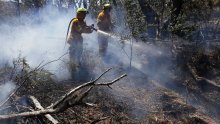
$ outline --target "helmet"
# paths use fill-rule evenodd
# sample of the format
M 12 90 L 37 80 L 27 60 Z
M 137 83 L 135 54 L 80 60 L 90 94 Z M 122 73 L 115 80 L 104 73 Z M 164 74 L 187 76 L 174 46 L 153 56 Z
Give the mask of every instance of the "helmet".
M 103 10 L 104 9 L 111 9 L 111 5 L 109 4 L 104 4 Z
M 84 8 L 78 8 L 77 11 L 77 13 L 83 13 L 87 14 L 88 12 L 88 10 Z

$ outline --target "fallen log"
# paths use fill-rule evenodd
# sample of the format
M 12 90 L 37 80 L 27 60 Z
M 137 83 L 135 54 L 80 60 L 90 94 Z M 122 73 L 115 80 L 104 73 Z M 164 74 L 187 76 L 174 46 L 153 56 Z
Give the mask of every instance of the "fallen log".
M 217 84 L 217 83 L 206 78 L 202 77 L 199 76 L 196 72 L 195 68 L 193 68 L 188 62 L 187 64 L 188 70 L 189 70 L 194 80 L 199 83 L 200 86 L 201 84 L 202 87 L 207 86 L 211 87 L 213 89 L 220 90 L 220 86 L 218 85 Z M 204 86 L 202 86 L 203 84 Z
M 24 112 L 15 114 L 5 115 L 0 115 L 0 121 L 3 120 L 12 119 L 20 117 L 29 117 L 43 115 L 47 117 L 47 118 L 55 123 L 57 121 L 47 114 L 52 114 L 61 112 L 66 110 L 67 109 L 76 105 L 90 105 L 92 104 L 84 103 L 83 100 L 89 93 L 94 87 L 102 86 L 106 86 L 110 87 L 113 84 L 128 75 L 124 74 L 115 79 L 110 82 L 104 83 L 96 83 L 102 76 L 110 70 L 111 69 L 108 69 L 96 79 L 87 83 L 81 85 L 77 87 L 70 91 L 66 94 L 60 99 L 57 102 L 53 103 L 49 106 L 44 109 L 36 99 L 37 98 L 31 97 L 30 97 L 35 104 L 35 106 L 42 110 L 38 110 L 30 112 Z M 86 88 L 87 90 L 80 94 L 75 94 L 76 92 L 81 90 L 83 89 Z
M 193 119 L 199 123 L 210 124 L 218 124 L 218 121 L 215 119 L 205 115 L 198 112 L 194 113 L 196 114 L 190 115 L 191 119 Z
M 43 109 L 45 110 L 40 110 L 29 112 L 24 112 L 15 114 L 5 115 L 0 115 L 0 120 L 12 119 L 22 117 L 30 117 L 35 116 L 48 114 L 52 114 L 58 112 L 56 109 Z
M 40 109 L 41 110 L 45 110 L 41 105 L 39 101 L 33 96 L 28 97 L 31 99 L 36 108 Z M 57 120 L 53 118 L 50 114 L 45 114 L 44 116 L 54 124 L 57 124 L 59 122 Z

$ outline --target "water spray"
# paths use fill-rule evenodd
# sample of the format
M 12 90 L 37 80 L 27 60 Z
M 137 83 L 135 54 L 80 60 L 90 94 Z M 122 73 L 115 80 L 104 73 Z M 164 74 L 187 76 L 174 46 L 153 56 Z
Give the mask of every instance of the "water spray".
M 123 42 L 121 42 L 121 44 L 118 42 L 117 42 L 119 45 L 122 45 L 121 49 L 122 49 L 124 53 L 130 60 L 130 67 L 131 65 L 132 50 L 131 48 L 131 53 L 130 57 L 123 47 L 124 45 L 124 43 L 130 44 L 132 48 L 133 46 L 133 42 L 128 42 L 130 41 L 126 39 L 121 36 L 119 36 L 115 34 L 106 32 L 98 29 L 94 27 L 94 24 L 90 25 L 92 26 L 87 26 L 98 33 L 108 37 L 110 37 L 114 39 L 116 39 L 120 41 L 123 41 Z M 67 42 L 69 31 L 71 24 L 71 22 L 74 20 L 72 19 L 69 24 L 68 27 L 67 33 L 66 36 L 66 40 L 64 48 L 64 50 Z
M 132 56 L 133 44 L 133 40 L 132 38 L 129 43 L 129 40 L 125 39 L 122 37 L 115 34 L 109 33 L 101 30 L 97 30 L 96 28 L 97 33 L 99 33 L 106 36 L 116 39 L 117 39 L 119 40 L 124 42 L 121 42 L 123 46 L 125 42 L 126 43 L 130 45 L 131 46 L 131 50 L 130 57 L 123 47 L 121 47 L 121 48 L 126 55 L 130 60 L 130 66 L 131 68 Z M 120 42 L 116 42 L 120 45 L 122 45 L 118 43 Z
M 131 45 L 129 44 L 131 44 L 130 41 L 132 39 L 128 40 L 129 39 L 122 36 L 120 36 L 116 34 L 110 33 L 100 30 L 97 29 L 97 33 L 99 33 L 103 35 L 108 36 L 114 39 L 118 39 L 120 41 L 124 41 L 122 43 Z M 136 47 L 141 47 L 141 46 L 137 44 L 132 44 Z M 134 40 L 133 38 L 132 40 Z

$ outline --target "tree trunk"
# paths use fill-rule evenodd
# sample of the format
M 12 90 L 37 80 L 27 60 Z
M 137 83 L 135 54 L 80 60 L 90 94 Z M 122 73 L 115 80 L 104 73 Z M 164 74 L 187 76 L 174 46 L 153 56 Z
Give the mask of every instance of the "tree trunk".
M 112 2 L 114 6 L 117 6 L 117 4 L 116 0 L 110 0 L 110 2 Z
M 100 0 L 100 6 L 102 6 L 102 2 L 103 4 L 102 0 Z
M 84 8 L 88 9 L 87 8 L 87 0 L 83 0 L 83 4 Z
M 172 0 L 173 4 L 171 16 L 171 21 L 172 25 L 175 25 L 177 21 L 177 19 L 180 14 L 182 10 L 182 6 L 184 2 L 183 0 Z
M 20 5 L 19 0 L 17 0 L 17 14 L 20 19 Z

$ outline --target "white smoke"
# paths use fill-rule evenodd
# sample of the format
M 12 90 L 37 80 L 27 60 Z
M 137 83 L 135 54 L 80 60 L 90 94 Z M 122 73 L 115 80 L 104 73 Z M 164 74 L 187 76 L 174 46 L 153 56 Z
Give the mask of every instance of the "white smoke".
M 9 24 L 0 25 L 0 31 L 1 35 L 0 40 L 1 47 L 0 52 L 0 65 L 6 62 L 10 62 L 20 54 L 26 58 L 31 67 L 35 67 L 39 65 L 43 60 L 45 63 L 56 59 L 68 52 L 68 44 L 65 45 L 65 39 L 68 26 L 69 22 L 75 15 L 74 11 L 70 12 L 60 13 L 55 9 L 50 7 L 47 7 L 40 11 L 40 17 L 33 17 L 42 20 L 38 23 L 33 23 L 32 19 L 28 17 L 22 16 L 20 19 L 20 24 L 16 25 L 7 25 Z M 154 76 L 156 75 L 156 78 L 162 78 L 163 74 L 155 70 L 159 69 L 157 65 L 157 60 L 151 60 L 155 57 L 164 55 L 162 51 L 158 48 L 152 45 L 141 43 L 137 43 L 133 40 L 132 67 L 133 67 L 141 71 L 147 75 Z M 108 53 L 109 54 L 108 58 L 111 63 L 112 64 L 121 66 L 118 64 L 123 62 L 123 65 L 129 67 L 130 65 L 131 49 L 131 43 L 129 39 L 123 44 L 120 43 L 119 38 L 115 38 L 109 38 L 109 42 Z M 65 61 L 58 61 L 45 66 L 45 68 L 55 74 L 58 79 L 66 79 L 70 76 L 64 62 L 68 62 L 68 55 L 61 59 Z M 96 53 L 98 53 L 98 46 L 97 33 L 93 32 L 92 34 L 83 34 L 84 42 L 84 50 L 91 50 Z M 1 90 L 4 95 L 0 95 L 0 98 L 3 99 L 15 88 L 14 84 L 9 82 L 2 86 L 7 91 Z M 130 32 L 128 28 L 124 25 L 118 25 L 115 30 L 121 34 L 125 34 Z M 85 19 L 88 25 L 95 24 L 96 19 L 91 19 L 88 15 Z M 160 72 L 166 73 L 168 71 L 165 66 L 164 69 L 160 69 Z M 155 61 L 155 65 L 149 65 L 149 61 Z M 98 56 L 90 59 L 98 58 Z M 126 23 L 123 20 L 122 23 Z M 150 58 L 149 56 L 155 56 Z
M 108 41 L 109 41 L 107 53 L 107 58 L 110 64 L 114 65 L 112 66 L 118 65 L 120 69 L 120 67 L 122 63 L 124 67 L 129 67 L 131 62 L 131 67 L 136 69 L 140 71 L 150 77 L 156 79 L 162 79 L 169 71 L 168 66 L 172 65 L 170 61 L 166 59 L 170 54 L 170 50 L 160 48 L 151 43 L 144 43 L 141 41 L 137 39 L 137 41 L 131 36 L 131 32 L 127 26 L 125 25 L 126 23 L 124 19 L 123 21 L 125 14 L 124 16 L 122 11 L 121 13 L 121 19 L 119 24 L 115 25 L 114 30 L 114 34 L 109 34 L 105 32 L 101 33 L 103 34 L 108 37 L 109 37 Z M 87 34 L 83 35 L 84 37 L 84 41 L 86 49 L 92 49 L 93 51 L 98 53 L 98 43 L 97 34 L 103 31 L 99 31 L 88 35 Z M 95 23 L 95 20 L 90 20 L 92 19 L 88 18 L 85 20 L 90 23 L 87 24 Z M 121 36 L 130 36 L 126 39 L 120 41 Z M 112 15 L 115 15 L 117 19 L 118 18 L 116 13 L 117 12 L 113 11 Z M 131 52 L 131 48 L 132 46 L 132 50 Z
M 20 53 L 21 56 L 26 58 L 31 67 L 36 67 L 42 62 L 46 63 L 57 59 L 63 55 L 68 52 L 67 45 L 65 48 L 65 38 L 68 24 L 71 19 L 74 12 L 66 12 L 65 15 L 60 13 L 54 8 L 46 7 L 40 11 L 39 17 L 35 17 L 32 18 L 28 16 L 22 16 L 20 19 L 20 23 L 14 24 L 4 24 L 0 25 L 0 31 L 1 35 L 0 40 L 1 47 L 0 52 L 0 65 L 6 62 L 12 62 L 12 59 L 16 58 Z M 52 63 L 45 66 L 45 68 L 56 74 L 60 78 L 64 78 L 68 77 L 66 69 L 62 69 L 58 68 L 59 66 L 65 64 L 61 61 L 57 61 Z M 38 18 L 40 21 L 36 23 L 32 20 Z M 68 55 L 65 55 L 62 59 L 68 58 Z
M 0 85 L 0 102 L 1 102 L 7 98 L 10 93 L 14 90 L 16 86 L 14 82 L 10 81 L 9 81 L 4 84 Z
M 11 25 L 5 24 L 0 26 L 0 34 L 1 32 L 0 43 L 4 45 L 2 45 L 0 51 L 0 64 L 7 62 L 11 62 L 13 58 L 15 58 L 20 54 L 26 58 L 28 63 L 33 67 L 35 67 L 43 61 L 45 63 L 56 59 L 68 52 L 68 43 L 65 47 L 65 39 L 68 26 L 69 22 L 75 15 L 75 11 L 60 13 L 55 8 L 51 7 L 45 7 L 42 11 L 41 9 L 39 16 L 35 17 L 42 21 L 38 23 L 33 23 L 32 19 L 24 16 L 21 17 L 20 21 L 21 23 L 17 25 Z M 126 41 L 124 45 L 120 43 L 119 38 L 109 38 L 109 44 L 108 51 L 112 56 L 108 57 L 113 64 L 118 64 L 119 61 L 123 63 L 128 67 L 130 63 L 131 49 L 130 50 L 131 45 L 129 40 Z M 133 43 L 132 66 L 138 69 L 142 69 L 142 65 L 140 62 L 142 57 L 143 58 L 142 54 L 154 54 L 157 56 L 162 51 L 153 46 L 148 46 L 147 44 Z M 69 77 L 68 70 L 66 69 L 63 61 L 57 61 L 44 67 L 53 73 L 55 73 L 58 78 L 64 79 Z M 98 53 L 98 46 L 97 33 L 93 32 L 92 34 L 83 34 L 84 40 L 84 50 L 91 50 Z M 127 27 L 123 25 L 126 22 L 122 21 L 123 24 L 117 26 L 115 28 L 116 31 L 120 31 L 119 34 L 125 34 L 130 32 Z M 91 19 L 88 15 L 85 19 L 88 25 L 95 24 L 96 19 Z M 68 55 L 61 59 L 68 60 Z M 149 69 L 149 73 L 152 73 L 153 71 Z

